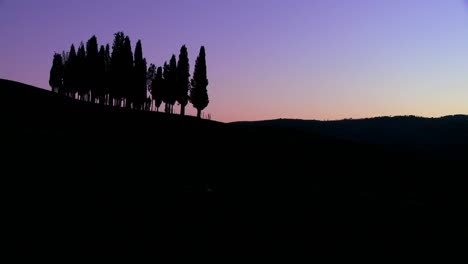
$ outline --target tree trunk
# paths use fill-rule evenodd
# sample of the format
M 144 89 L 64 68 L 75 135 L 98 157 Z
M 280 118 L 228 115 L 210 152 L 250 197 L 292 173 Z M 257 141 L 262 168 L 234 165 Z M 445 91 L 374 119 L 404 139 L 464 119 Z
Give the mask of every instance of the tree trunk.
M 183 106 L 181 105 L 180 115 L 183 116 L 185 115 L 185 106 Z
M 197 118 L 201 119 L 201 110 L 199 109 L 197 109 Z

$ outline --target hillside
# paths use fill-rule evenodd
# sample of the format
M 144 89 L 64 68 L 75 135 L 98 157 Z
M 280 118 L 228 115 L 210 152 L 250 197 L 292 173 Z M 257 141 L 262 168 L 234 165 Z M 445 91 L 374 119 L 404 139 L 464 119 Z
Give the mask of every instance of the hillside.
M 457 115 L 455 116 L 447 116 L 439 118 L 426 118 L 411 116 L 381 117 L 364 119 L 351 119 L 335 121 L 326 121 L 283 119 L 249 122 L 237 122 L 237 124 L 251 125 L 267 127 L 276 127 L 293 129 L 305 131 L 363 143 L 406 146 L 404 145 L 425 146 L 423 145 L 435 147 L 445 145 L 468 144 L 468 115 Z
M 463 210 L 466 197 L 461 178 L 466 167 L 462 155 L 456 163 L 448 156 L 430 152 L 394 148 L 334 137 L 336 135 L 276 125 L 229 124 L 186 117 L 113 108 L 76 101 L 47 91 L 10 81 L 0 80 L 3 165 L 7 187 L 7 221 L 13 236 L 12 245 L 23 254 L 55 256 L 59 253 L 69 256 L 98 254 L 117 256 L 148 256 L 155 259 L 164 256 L 207 257 L 220 260 L 238 258 L 242 260 L 252 254 L 259 259 L 271 259 L 281 256 L 305 257 L 376 254 L 424 253 L 456 250 L 464 246 L 455 242 L 467 235 Z M 445 151 L 454 153 L 448 144 Z M 463 152 L 459 145 L 456 152 Z

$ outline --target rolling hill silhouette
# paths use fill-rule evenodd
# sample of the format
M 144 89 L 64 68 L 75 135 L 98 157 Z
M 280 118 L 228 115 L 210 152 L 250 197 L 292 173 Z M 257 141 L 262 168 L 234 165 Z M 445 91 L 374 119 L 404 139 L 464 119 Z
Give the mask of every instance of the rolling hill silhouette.
M 351 119 L 335 121 L 299 120 L 295 119 L 283 119 L 249 122 L 235 122 L 238 124 L 296 129 L 353 141 L 361 143 L 404 146 L 426 146 L 431 147 L 445 145 L 464 145 L 468 144 L 468 115 L 455 115 L 438 118 L 426 118 L 411 116 L 381 117 L 355 120 Z
M 466 158 L 465 117 L 448 117 L 440 119 L 392 118 L 325 123 L 310 121 L 284 120 L 230 124 L 151 112 L 142 112 L 81 102 L 16 82 L 0 80 L 0 115 L 2 122 L 2 160 L 7 198 L 6 221 L 12 236 L 11 245 L 22 254 L 54 256 L 62 255 L 142 255 L 157 258 L 164 256 L 208 257 L 220 260 L 255 256 L 259 259 L 326 256 L 410 253 L 427 254 L 460 250 L 465 246 L 457 241 L 467 236 L 464 213 L 466 197 L 463 182 Z M 433 143 L 431 139 L 438 139 L 434 148 L 406 148 L 405 144 L 413 138 L 419 139 L 418 144 Z

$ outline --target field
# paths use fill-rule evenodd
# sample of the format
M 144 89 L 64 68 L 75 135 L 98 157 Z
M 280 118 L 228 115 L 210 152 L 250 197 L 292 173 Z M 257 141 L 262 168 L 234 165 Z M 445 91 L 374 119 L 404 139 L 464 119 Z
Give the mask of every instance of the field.
M 180 116 L 113 108 L 77 101 L 41 89 L 10 81 L 0 80 L 0 115 L 2 122 L 2 170 L 6 199 L 6 226 L 12 238 L 10 245 L 21 255 L 38 256 L 85 256 L 97 254 L 105 256 L 144 256 L 156 259 L 171 256 L 220 260 L 273 259 L 280 256 L 315 259 L 320 256 L 331 258 L 338 256 L 407 253 L 431 255 L 458 252 L 465 248 L 467 234 L 465 181 L 467 164 L 468 120 L 463 116 L 428 119 L 407 117 L 335 122 L 284 120 L 231 124 Z

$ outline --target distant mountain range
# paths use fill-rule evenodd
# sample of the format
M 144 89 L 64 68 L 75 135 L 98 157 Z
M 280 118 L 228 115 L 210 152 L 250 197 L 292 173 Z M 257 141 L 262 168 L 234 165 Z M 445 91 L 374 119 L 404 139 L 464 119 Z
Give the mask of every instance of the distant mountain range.
M 248 122 L 236 122 L 235 124 L 245 125 L 294 129 L 337 138 L 363 143 L 373 144 L 417 146 L 425 145 L 429 146 L 440 145 L 451 145 L 468 144 L 468 115 L 454 115 L 437 118 L 427 118 L 412 116 L 380 117 L 363 119 L 348 119 L 337 121 L 323 121 L 291 119 L 282 119 Z

